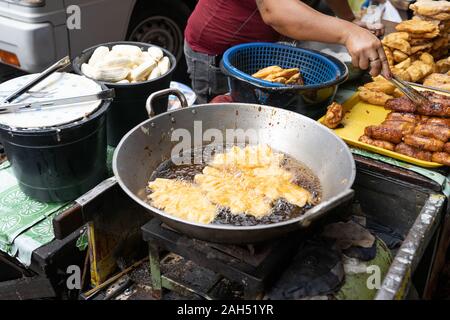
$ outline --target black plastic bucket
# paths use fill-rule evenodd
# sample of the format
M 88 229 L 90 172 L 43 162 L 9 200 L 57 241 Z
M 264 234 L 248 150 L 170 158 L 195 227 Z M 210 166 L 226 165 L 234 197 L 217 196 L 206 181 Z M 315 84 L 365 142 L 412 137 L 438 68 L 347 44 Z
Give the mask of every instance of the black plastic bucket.
M 108 87 L 115 89 L 115 97 L 107 113 L 107 137 L 108 145 L 115 147 L 126 133 L 138 124 L 148 119 L 148 115 L 145 108 L 145 104 L 147 99 L 151 93 L 164 89 L 169 88 L 173 73 L 176 67 L 176 59 L 170 52 L 162 48 L 158 47 L 163 51 L 165 56 L 169 57 L 171 66 L 170 70 L 164 75 L 152 80 L 136 83 L 124 84 L 120 84 L 98 81 Z M 73 65 L 74 72 L 78 74 L 83 75 L 81 71 L 81 65 L 88 62 L 92 54 L 97 47 L 104 46 L 111 48 L 115 45 L 124 44 L 131 45 L 135 45 L 145 50 L 155 46 L 150 44 L 137 42 L 128 42 L 114 42 L 102 44 L 92 47 L 83 51 L 81 55 L 74 60 Z M 156 101 L 154 110 L 157 115 L 167 110 L 168 98 L 166 97 Z
M 82 120 L 55 127 L 38 129 L 18 129 L 5 126 L 0 124 L 0 140 L 3 144 L 8 159 L 22 191 L 30 197 L 43 202 L 57 202 L 74 200 L 94 187 L 107 177 L 106 160 L 107 145 L 106 140 L 106 112 L 110 104 L 110 101 L 103 101 L 99 108 L 87 118 Z

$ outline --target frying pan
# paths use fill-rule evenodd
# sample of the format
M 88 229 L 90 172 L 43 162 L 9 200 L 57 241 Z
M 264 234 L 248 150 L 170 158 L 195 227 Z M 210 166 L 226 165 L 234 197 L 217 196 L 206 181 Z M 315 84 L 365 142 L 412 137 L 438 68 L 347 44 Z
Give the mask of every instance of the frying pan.
M 151 105 L 154 100 L 168 94 L 176 95 L 180 100 L 182 108 L 174 111 L 167 112 L 151 118 L 138 125 L 125 135 L 117 147 L 113 159 L 113 169 L 117 180 L 122 189 L 135 201 L 167 225 L 188 236 L 212 242 L 235 244 L 246 244 L 259 242 L 282 236 L 289 232 L 308 227 L 312 222 L 325 215 L 332 209 L 352 198 L 353 194 L 352 186 L 355 176 L 355 163 L 350 151 L 345 143 L 326 127 L 304 116 L 287 110 L 261 105 L 238 103 L 210 104 L 185 107 L 187 103 L 181 92 L 175 89 L 167 89 L 152 94 L 147 101 L 147 112 L 153 116 Z M 322 202 L 307 211 L 304 215 L 285 221 L 266 225 L 244 226 L 205 224 L 190 222 L 173 216 L 146 203 L 146 186 L 151 175 L 163 161 L 170 160 L 172 149 L 179 141 L 172 141 L 172 132 L 177 129 L 184 129 L 194 137 L 194 121 L 201 121 L 203 133 L 208 129 L 217 129 L 225 134 L 225 129 L 259 130 L 258 143 L 263 143 L 298 160 L 308 167 L 320 179 L 322 190 Z M 201 140 L 204 145 L 212 142 Z

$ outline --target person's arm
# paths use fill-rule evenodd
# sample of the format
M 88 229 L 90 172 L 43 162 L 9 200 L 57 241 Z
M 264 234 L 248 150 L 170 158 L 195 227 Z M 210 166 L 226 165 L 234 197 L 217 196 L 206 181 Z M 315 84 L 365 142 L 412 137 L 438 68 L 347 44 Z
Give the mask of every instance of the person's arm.
M 382 72 L 385 76 L 390 76 L 390 71 L 384 51 L 380 40 L 369 31 L 358 26 L 352 23 L 338 18 L 325 15 L 311 8 L 305 4 L 297 0 L 256 0 L 257 5 L 261 15 L 265 23 L 273 28 L 279 33 L 295 40 L 318 41 L 329 43 L 338 43 L 346 46 L 352 58 L 353 65 L 362 69 L 366 69 L 370 68 L 371 75 L 376 76 Z

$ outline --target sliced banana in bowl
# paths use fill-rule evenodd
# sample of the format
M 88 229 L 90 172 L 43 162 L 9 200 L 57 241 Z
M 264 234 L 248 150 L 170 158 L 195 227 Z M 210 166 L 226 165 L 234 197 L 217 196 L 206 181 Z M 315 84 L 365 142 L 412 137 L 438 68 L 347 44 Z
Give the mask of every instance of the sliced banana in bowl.
M 117 44 L 110 47 L 102 45 L 95 49 L 89 59 L 80 65 L 80 70 L 83 75 L 98 81 L 107 82 L 117 84 L 130 84 L 154 80 L 168 73 L 171 69 L 171 63 L 169 58 L 162 49 L 156 46 L 151 46 L 147 49 L 143 49 L 137 45 L 131 44 Z

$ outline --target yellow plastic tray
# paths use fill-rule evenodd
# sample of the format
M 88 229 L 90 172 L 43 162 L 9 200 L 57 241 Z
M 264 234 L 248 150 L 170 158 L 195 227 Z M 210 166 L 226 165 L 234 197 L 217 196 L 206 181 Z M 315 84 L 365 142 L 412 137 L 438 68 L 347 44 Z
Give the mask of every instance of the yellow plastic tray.
M 385 119 L 390 110 L 386 110 L 381 106 L 371 105 L 360 100 L 357 93 L 343 104 L 345 115 L 342 123 L 343 127 L 340 127 L 334 130 L 336 134 L 344 140 L 347 144 L 397 159 L 406 162 L 423 167 L 431 168 L 435 168 L 443 166 L 442 164 L 424 161 L 395 152 L 374 146 L 358 141 L 359 137 L 364 134 L 364 129 L 368 126 L 381 124 Z M 419 91 L 424 89 L 416 87 Z M 319 121 L 320 122 L 323 120 L 323 116 Z

